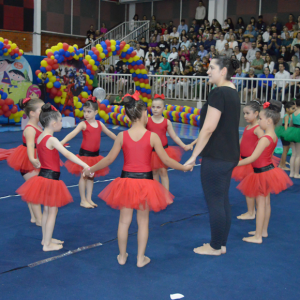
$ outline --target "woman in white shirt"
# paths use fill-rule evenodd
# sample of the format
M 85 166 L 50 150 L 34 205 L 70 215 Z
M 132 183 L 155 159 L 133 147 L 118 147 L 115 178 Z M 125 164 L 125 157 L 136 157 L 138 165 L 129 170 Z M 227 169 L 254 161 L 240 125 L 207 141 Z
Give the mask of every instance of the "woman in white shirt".
M 250 69 L 250 64 L 247 60 L 245 56 L 242 56 L 240 62 L 240 68 L 242 69 L 242 73 L 248 74 Z
M 173 46 L 172 51 L 169 56 L 168 58 L 168 62 L 171 63 L 176 60 L 178 60 L 178 53 L 176 47 L 174 47 Z
M 263 38 L 264 43 L 268 43 L 270 39 L 271 35 L 270 34 L 271 29 L 270 26 L 267 26 L 266 30 L 263 34 L 262 36 Z
M 234 50 L 237 45 L 238 47 L 238 44 L 236 40 L 235 41 L 235 36 L 233 35 L 231 35 L 229 41 L 229 48 L 233 50 Z
M 300 62 L 299 64 L 298 57 L 294 55 L 293 54 L 289 68 L 290 73 L 293 74 L 295 72 L 295 68 L 298 67 L 300 67 Z
M 169 42 L 170 36 L 168 32 L 168 29 L 165 29 L 163 36 L 165 42 Z
M 147 54 L 146 52 L 145 60 L 149 60 L 148 59 L 149 54 L 152 54 L 152 58 L 155 59 L 155 54 L 152 50 L 152 47 L 149 47 Z
M 274 66 L 275 65 L 271 58 L 269 54 L 268 53 L 265 57 L 265 63 L 263 68 L 264 70 L 267 66 L 269 68 L 270 72 L 270 74 L 273 74 Z

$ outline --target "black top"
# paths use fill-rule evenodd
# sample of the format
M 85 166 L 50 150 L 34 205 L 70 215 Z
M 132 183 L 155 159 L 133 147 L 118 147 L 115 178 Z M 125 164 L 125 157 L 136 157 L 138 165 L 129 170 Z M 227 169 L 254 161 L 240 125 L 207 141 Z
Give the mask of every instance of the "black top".
M 221 111 L 221 117 L 215 130 L 212 134 L 207 144 L 200 155 L 203 157 L 209 157 L 238 163 L 240 154 L 239 139 L 239 130 L 240 108 L 240 99 L 236 90 L 229 87 L 218 87 L 209 92 L 208 100 L 201 109 L 200 118 L 200 129 L 203 126 L 207 112 L 208 106 L 213 107 Z

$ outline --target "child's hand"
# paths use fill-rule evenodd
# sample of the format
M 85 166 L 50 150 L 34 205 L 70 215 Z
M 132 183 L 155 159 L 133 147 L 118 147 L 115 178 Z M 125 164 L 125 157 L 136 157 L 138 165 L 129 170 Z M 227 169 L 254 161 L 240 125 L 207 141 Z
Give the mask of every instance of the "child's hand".
M 95 174 L 93 173 L 91 173 L 90 168 L 88 165 L 86 165 L 83 170 L 82 173 L 83 173 L 83 177 L 91 177 Z
M 184 165 L 184 172 L 191 171 L 192 171 L 194 166 L 192 165 Z
M 31 162 L 33 166 L 37 169 L 41 167 L 41 165 L 39 159 L 35 159 Z
M 183 149 L 186 151 L 193 150 L 193 147 L 190 143 L 189 145 L 185 145 Z

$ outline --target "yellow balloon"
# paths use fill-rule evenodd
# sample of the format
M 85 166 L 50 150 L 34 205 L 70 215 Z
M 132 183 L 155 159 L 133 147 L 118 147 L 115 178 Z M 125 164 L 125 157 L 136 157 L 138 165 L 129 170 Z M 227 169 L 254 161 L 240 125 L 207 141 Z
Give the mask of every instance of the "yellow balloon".
M 66 98 L 67 97 L 67 93 L 66 92 L 62 92 L 62 98 Z
M 3 56 L 8 56 L 9 54 L 9 52 L 7 52 L 3 54 L 5 55 Z
M 58 96 L 57 95 L 54 99 L 55 104 L 56 103 L 60 103 L 61 102 L 61 98 Z
M 82 102 L 77 102 L 76 104 L 76 108 L 79 109 L 82 107 Z
M 96 71 L 98 68 L 96 65 L 93 65 L 92 70 Z
M 49 79 L 53 76 L 52 72 L 48 71 L 47 73 L 46 71 L 47 76 Z
M 145 83 L 141 83 L 140 86 L 142 88 L 146 87 L 145 86 Z
M 14 120 L 17 124 L 18 123 L 20 122 L 20 117 L 15 117 Z
M 143 74 L 147 74 L 147 71 L 144 69 L 142 69 L 141 72 Z
M 75 106 L 78 102 L 78 97 L 74 96 L 73 99 L 74 104 Z
M 138 69 L 136 70 L 135 71 L 136 74 L 140 74 L 140 69 Z
M 14 115 L 12 113 L 9 117 L 9 119 L 14 119 Z
M 115 46 L 116 45 L 116 41 L 114 40 L 110 40 L 111 45 Z
M 81 92 L 82 97 L 87 98 L 88 98 L 88 93 L 86 92 Z
M 116 47 L 115 46 L 111 46 L 111 50 L 113 53 L 116 49 Z
M 147 107 L 151 107 L 152 105 L 152 100 L 151 102 L 149 101 L 147 105 Z
M 109 118 L 108 114 L 105 114 L 105 116 L 103 118 L 106 122 Z
M 148 84 L 146 84 L 145 87 L 147 89 L 151 89 L 151 86 Z
M 75 109 L 75 114 L 76 118 L 78 115 L 79 117 L 80 111 L 79 109 Z
M 44 52 L 47 54 L 52 51 L 49 49 L 48 49 Z
M 112 52 L 109 52 L 108 55 L 109 57 L 112 56 Z
M 72 53 L 73 51 L 74 53 L 74 47 L 70 46 L 69 45 L 68 52 Z
M 138 61 L 139 59 L 138 55 L 137 57 L 136 55 L 133 59 L 134 61 Z
M 58 48 L 61 49 L 63 48 L 63 43 L 59 42 L 57 45 Z
M 103 110 L 99 112 L 100 117 L 104 119 L 105 121 L 105 114 L 106 116 L 105 110 L 104 112 Z
M 130 73 L 134 73 L 135 70 L 134 69 L 130 69 Z
M 79 116 L 81 119 L 84 115 L 84 113 L 85 112 L 81 111 Z
M 41 66 L 43 67 L 47 67 L 48 65 L 46 61 L 44 60 L 41 61 Z
M 43 78 L 42 77 L 42 73 L 39 73 L 38 76 L 39 79 Z
M 117 124 L 116 120 L 112 120 L 113 124 L 116 125 Z
M 92 60 L 91 59 L 91 56 L 89 55 L 88 55 L 84 58 L 88 61 Z
M 93 84 L 93 80 L 88 80 L 88 82 L 91 86 Z
M 12 44 L 11 45 L 11 49 L 14 49 L 18 46 L 14 43 Z
M 89 62 L 89 64 L 93 66 L 95 63 L 96 62 L 92 59 L 90 59 Z
M 1 36 L 0 38 L 0 42 L 4 42 L 4 40 Z
M 128 59 L 128 62 L 131 63 L 133 62 L 133 58 L 132 57 Z
M 49 78 L 49 81 L 53 83 L 56 82 L 56 77 L 55 76 L 51 76 L 53 77 Z
M 53 83 L 49 81 L 46 86 L 47 86 L 47 88 L 51 89 L 53 87 Z
M 73 47 L 77 49 L 78 49 L 78 45 L 76 44 L 74 44 Z
M 148 102 L 148 98 L 147 97 L 143 97 L 142 99 L 144 102 Z
M 106 58 L 105 57 L 105 54 L 104 53 L 100 53 L 101 60 L 102 59 Z
M 139 81 L 135 81 L 135 85 L 138 86 L 140 85 L 140 82 Z

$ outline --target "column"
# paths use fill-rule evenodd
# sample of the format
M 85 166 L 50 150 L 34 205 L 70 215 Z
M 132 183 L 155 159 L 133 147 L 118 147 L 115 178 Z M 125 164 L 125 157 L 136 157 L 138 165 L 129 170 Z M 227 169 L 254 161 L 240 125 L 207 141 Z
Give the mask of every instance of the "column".
M 41 0 L 34 0 L 34 24 L 33 43 L 33 54 L 36 55 L 41 55 Z
M 211 23 L 213 19 L 217 19 L 220 23 L 222 26 L 224 22 L 224 21 L 227 17 L 227 0 L 209 0 L 208 7 L 208 19 Z

